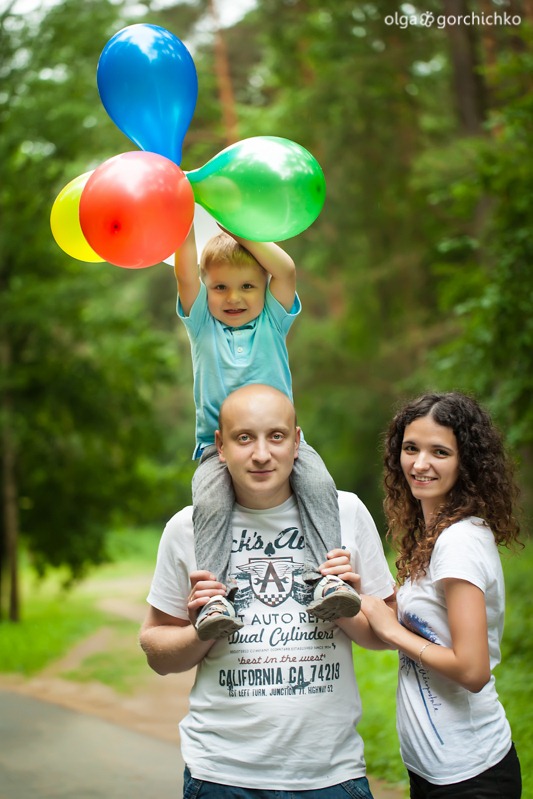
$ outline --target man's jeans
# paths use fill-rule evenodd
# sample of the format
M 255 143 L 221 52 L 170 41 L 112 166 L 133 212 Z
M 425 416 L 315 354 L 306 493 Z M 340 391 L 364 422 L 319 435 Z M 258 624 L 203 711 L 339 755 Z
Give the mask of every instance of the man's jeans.
M 191 777 L 189 770 L 185 767 L 184 778 L 184 790 L 183 799 L 373 799 L 366 777 L 351 780 L 332 786 L 320 789 L 297 791 L 288 791 L 253 789 L 229 786 L 195 779 Z

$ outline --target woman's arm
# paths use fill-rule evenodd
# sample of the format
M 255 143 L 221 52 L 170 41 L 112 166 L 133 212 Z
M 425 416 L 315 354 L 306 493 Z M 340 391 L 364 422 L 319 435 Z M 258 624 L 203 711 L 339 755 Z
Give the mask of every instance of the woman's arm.
M 381 639 L 372 628 L 368 619 L 361 610 L 356 616 L 349 618 L 341 618 L 336 620 L 336 623 L 351 640 L 359 646 L 371 650 L 386 650 L 395 649 L 396 647 L 392 646 Z M 389 612 L 394 615 L 394 610 L 390 608 Z M 386 601 L 393 601 L 393 596 Z M 378 600 L 385 604 L 384 600 Z
M 459 684 L 471 692 L 479 692 L 490 679 L 490 666 L 485 598 L 481 590 L 467 581 L 456 579 L 443 580 L 452 645 L 448 647 L 431 644 L 428 640 L 405 628 L 394 618 L 381 600 L 370 596 L 363 597 L 362 609 L 374 631 L 381 639 L 392 647 L 401 651 L 413 660 Z

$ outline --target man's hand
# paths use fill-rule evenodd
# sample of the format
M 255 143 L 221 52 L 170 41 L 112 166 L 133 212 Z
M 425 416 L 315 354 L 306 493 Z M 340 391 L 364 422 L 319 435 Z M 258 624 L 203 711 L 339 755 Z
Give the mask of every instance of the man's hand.
M 356 591 L 360 592 L 361 586 L 361 580 L 360 575 L 352 571 L 350 557 L 345 549 L 338 548 L 327 553 L 327 561 L 319 566 L 319 572 L 324 575 L 331 574 L 338 576 L 346 582 L 349 582 Z
M 206 604 L 209 599 L 214 596 L 226 596 L 226 586 L 217 580 L 215 576 L 207 570 L 203 570 L 190 573 L 191 591 L 188 598 L 188 615 L 192 624 L 195 624 L 198 613 L 201 607 Z

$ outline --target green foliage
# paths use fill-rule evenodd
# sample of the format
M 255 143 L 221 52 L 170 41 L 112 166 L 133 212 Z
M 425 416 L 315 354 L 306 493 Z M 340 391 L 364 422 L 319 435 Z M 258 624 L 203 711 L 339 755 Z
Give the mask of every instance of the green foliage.
M 454 232 L 439 244 L 440 258 L 435 267 L 439 275 L 441 305 L 453 320 L 454 333 L 437 350 L 432 361 L 433 373 L 438 380 L 454 381 L 456 385 L 472 391 L 491 408 L 506 434 L 509 444 L 523 456 L 524 478 L 531 472 L 528 462 L 533 440 L 533 413 L 530 399 L 533 386 L 533 277 L 531 269 L 533 250 L 530 233 L 531 187 L 533 183 L 533 170 L 529 153 L 533 127 L 533 59 L 528 47 L 532 34 L 524 28 L 524 48 L 504 51 L 488 76 L 499 102 L 489 117 L 486 136 L 470 143 L 472 158 L 468 172 L 450 183 L 439 199 L 450 204 L 455 217 Z
M 162 529 L 157 527 L 148 526 L 139 528 L 123 527 L 114 529 L 108 536 L 108 545 L 109 563 L 102 566 L 91 576 L 91 585 L 98 586 L 99 582 L 107 583 L 111 580 L 115 581 L 144 573 L 150 574 L 155 566 L 157 551 Z M 143 586 L 140 596 L 144 599 L 146 593 Z
M 504 555 L 504 567 L 507 599 L 505 628 L 502 649 L 502 663 L 495 671 L 499 695 L 510 722 L 521 763 L 524 782 L 523 799 L 533 799 L 533 785 L 531 779 L 533 772 L 533 672 L 532 659 L 533 637 L 533 621 L 526 589 L 533 565 L 533 546 L 528 542 L 526 549 L 517 555 Z
M 97 94 L 96 67 L 101 49 L 112 34 L 125 25 L 127 8 L 105 0 L 90 0 L 82 5 L 66 0 L 43 13 L 22 17 L 6 12 L 0 19 L 2 43 L 0 107 L 2 180 L 0 184 L 0 204 L 3 223 L 0 235 L 0 319 L 2 426 L 14 442 L 16 461 L 15 483 L 18 496 L 21 535 L 31 550 L 33 566 L 42 574 L 49 566 L 68 565 L 67 580 L 81 576 L 91 565 L 106 560 L 106 528 L 125 520 L 138 522 L 166 519 L 178 504 L 190 501 L 190 454 L 193 444 L 193 417 L 185 373 L 190 369 L 187 351 L 173 333 L 175 282 L 169 266 L 154 267 L 153 276 L 102 264 L 85 264 L 70 258 L 57 247 L 50 232 L 49 217 L 54 197 L 68 181 L 119 151 L 134 148 L 109 120 Z
M 362 699 L 363 717 L 358 729 L 365 743 L 365 757 L 368 773 L 392 783 L 407 783 L 406 771 L 400 756 L 395 718 L 398 657 L 397 652 L 387 651 L 380 652 L 364 650 L 354 646 L 354 655 L 355 671 Z

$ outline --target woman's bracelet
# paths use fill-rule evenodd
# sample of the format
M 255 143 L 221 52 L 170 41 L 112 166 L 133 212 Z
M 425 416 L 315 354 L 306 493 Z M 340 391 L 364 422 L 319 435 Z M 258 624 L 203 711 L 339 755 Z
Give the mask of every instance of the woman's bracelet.
M 432 645 L 433 642 L 427 642 L 421 649 L 419 653 L 418 658 L 417 664 L 421 670 L 424 666 L 422 662 L 422 655 L 426 648 Z

